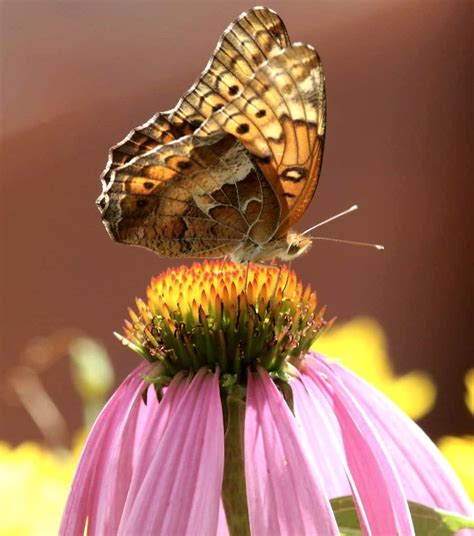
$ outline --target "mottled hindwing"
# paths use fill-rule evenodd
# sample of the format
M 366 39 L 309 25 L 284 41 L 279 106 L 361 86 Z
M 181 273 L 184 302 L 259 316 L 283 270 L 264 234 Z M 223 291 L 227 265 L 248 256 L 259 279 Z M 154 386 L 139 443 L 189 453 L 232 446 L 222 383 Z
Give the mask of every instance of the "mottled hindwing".
M 189 134 L 213 113 L 235 97 L 245 85 L 260 65 L 289 45 L 290 41 L 285 27 L 279 16 L 271 10 L 261 7 L 256 7 L 244 13 L 228 26 L 219 40 L 216 48 L 205 69 L 193 86 L 185 93 L 173 110 L 157 114 L 146 123 L 133 130 L 118 144 L 110 150 L 108 164 L 102 175 L 105 187 L 110 182 L 113 171 L 138 156 L 151 150 L 157 146 Z
M 280 206 L 276 194 L 252 160 L 247 151 L 235 138 L 222 132 L 218 132 L 206 137 L 189 135 L 159 147 L 135 159 L 115 172 L 106 194 L 106 207 L 103 214 L 104 222 L 110 235 L 119 242 L 146 247 L 163 256 L 176 257 L 222 257 L 231 254 L 250 239 L 256 243 L 265 243 L 275 232 L 281 217 Z
M 312 47 L 300 44 L 296 44 L 285 49 L 261 65 L 241 92 L 227 105 L 210 117 L 195 133 L 208 136 L 223 130 L 238 139 L 255 159 L 263 173 L 278 194 L 282 208 L 282 217 L 277 235 L 283 235 L 290 225 L 300 218 L 311 200 L 317 185 L 322 162 L 325 128 L 326 109 L 324 75 L 319 57 Z

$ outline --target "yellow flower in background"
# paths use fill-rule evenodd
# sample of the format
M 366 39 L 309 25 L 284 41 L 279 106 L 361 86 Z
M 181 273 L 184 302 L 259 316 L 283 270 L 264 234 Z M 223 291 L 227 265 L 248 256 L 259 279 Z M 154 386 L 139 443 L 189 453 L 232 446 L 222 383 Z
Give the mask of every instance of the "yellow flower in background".
M 466 388 L 465 401 L 466 405 L 469 409 L 470 413 L 474 415 L 474 368 L 471 368 L 466 374 L 464 379 Z
M 444 436 L 438 441 L 437 445 L 452 467 L 457 474 L 471 499 L 474 500 L 474 435 L 467 435 L 458 437 L 454 436 Z
M 457 474 L 472 500 L 474 500 L 474 435 L 467 435 L 463 436 L 444 436 L 438 441 L 437 445 Z M 466 405 L 471 414 L 474 414 L 474 369 L 469 369 L 465 376 L 464 381 L 466 387 L 465 400 Z
M 113 368 L 105 350 L 98 342 L 83 336 L 77 337 L 60 331 L 31 344 L 27 362 L 17 366 L 8 377 L 15 380 L 11 385 L 22 395 L 19 399 L 30 414 L 49 444 L 58 444 L 58 439 L 65 440 L 63 430 L 54 428 L 63 424 L 64 419 L 43 385 L 39 372 L 44 372 L 47 363 L 54 362 L 58 355 L 70 356 L 72 379 L 81 399 L 84 416 L 84 430 L 75 437 L 73 450 L 65 448 L 53 450 L 34 442 L 25 442 L 15 448 L 0 440 L 0 536 L 52 536 L 58 533 L 62 514 L 82 447 L 87 436 L 87 430 L 104 404 L 113 385 Z M 41 412 L 35 411 L 38 406 L 42 408 Z M 40 364 L 37 371 L 36 363 Z
M 2 513 L 0 517 L 0 536 L 43 536 L 57 534 L 64 506 L 80 452 L 82 437 L 74 451 L 66 451 L 59 453 L 55 453 L 35 443 L 24 443 L 14 448 L 4 442 L 0 442 L 0 501 Z
M 395 375 L 389 359 L 387 339 L 383 330 L 379 323 L 370 317 L 361 316 L 343 324 L 336 324 L 331 330 L 318 339 L 313 346 L 313 350 L 337 359 L 345 366 L 372 384 L 386 395 L 413 419 L 419 419 L 428 413 L 433 407 L 436 396 L 436 388 L 428 374 L 416 370 L 400 376 Z
M 357 317 L 347 323 L 337 324 L 315 342 L 313 349 L 326 355 L 337 359 L 345 366 L 367 380 L 390 398 L 413 419 L 419 419 L 430 411 L 434 405 L 436 394 L 435 386 L 427 374 L 416 370 L 400 376 L 396 376 L 389 360 L 387 339 L 380 324 L 374 319 L 367 317 Z M 437 445 L 457 474 L 471 498 L 474 499 L 474 435 L 458 436 L 446 436 L 441 438 Z M 474 368 L 468 371 L 465 377 L 466 394 L 465 401 L 470 412 L 474 415 Z

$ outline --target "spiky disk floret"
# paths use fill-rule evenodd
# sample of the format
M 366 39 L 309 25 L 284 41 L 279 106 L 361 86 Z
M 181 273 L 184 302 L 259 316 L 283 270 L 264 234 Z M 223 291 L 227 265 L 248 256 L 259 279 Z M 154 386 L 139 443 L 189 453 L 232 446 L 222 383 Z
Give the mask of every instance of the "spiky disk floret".
M 170 269 L 153 279 L 147 291 L 147 301 L 136 299 L 137 311 L 130 309 L 130 321 L 126 321 L 125 336 L 131 347 L 151 362 L 157 363 L 157 374 L 153 381 L 164 384 L 179 371 L 197 372 L 202 367 L 220 371 L 222 385 L 246 385 L 246 371 L 261 365 L 277 379 L 285 381 L 290 377 L 293 367 L 298 367 L 303 356 L 320 333 L 328 324 L 323 318 L 325 307 L 316 312 L 317 300 L 316 293 L 298 281 L 294 272 L 282 267 L 250 265 L 211 261 Z

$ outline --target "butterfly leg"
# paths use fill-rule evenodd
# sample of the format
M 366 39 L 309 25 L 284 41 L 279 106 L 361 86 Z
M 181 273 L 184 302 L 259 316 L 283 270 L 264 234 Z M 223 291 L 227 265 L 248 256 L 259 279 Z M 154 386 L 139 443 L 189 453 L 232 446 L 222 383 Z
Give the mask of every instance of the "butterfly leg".
M 283 294 L 285 291 L 289 280 L 291 269 L 291 265 L 292 261 L 290 260 L 288 261 L 287 270 L 287 275 L 285 283 L 283 287 Z
M 271 297 L 270 302 L 270 303 L 274 302 L 275 297 L 276 293 L 280 280 L 282 269 L 282 265 L 278 265 L 278 273 L 277 277 Z M 273 265 L 274 267 L 276 266 L 274 265 Z
M 244 287 L 244 291 L 247 292 L 248 279 L 250 263 L 250 259 L 248 262 L 247 260 L 246 267 L 245 280 Z

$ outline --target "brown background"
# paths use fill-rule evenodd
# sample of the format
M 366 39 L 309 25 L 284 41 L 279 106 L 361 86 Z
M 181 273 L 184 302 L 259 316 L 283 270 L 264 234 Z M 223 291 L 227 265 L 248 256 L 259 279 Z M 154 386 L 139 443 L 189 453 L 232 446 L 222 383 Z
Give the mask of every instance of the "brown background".
M 470 43 L 471 1 L 283 1 L 275 0 L 271 6 L 283 17 L 292 39 L 313 44 L 322 55 L 327 79 L 328 103 L 328 131 L 322 179 L 315 199 L 299 226 L 300 230 L 357 202 L 362 210 L 324 229 L 326 235 L 385 243 L 385 253 L 319 242 L 295 267 L 302 278 L 317 287 L 321 299 L 341 320 L 357 314 L 373 314 L 387 330 L 397 373 L 419 368 L 430 370 L 440 388 L 437 407 L 421 424 L 432 435 L 466 432 L 471 422 L 463 404 L 462 376 L 471 363 L 470 230 L 472 203 L 472 51 Z M 143 295 L 150 276 L 173 264 L 146 251 L 112 244 L 103 228 L 94 201 L 100 190 L 98 175 L 105 164 L 107 148 L 155 112 L 170 108 L 203 68 L 223 28 L 250 4 L 242 1 L 156 2 L 42 2 L 6 1 L 2 2 L 1 53 L 2 156 L 1 161 L 1 374 L 17 363 L 29 340 L 68 327 L 77 328 L 103 341 L 112 355 L 121 377 L 135 365 L 136 359 L 113 339 L 111 332 L 118 329 L 135 295 Z M 69 383 L 66 361 L 61 361 L 46 375 L 47 386 L 74 428 L 81 420 L 78 400 Z M 27 414 L 4 395 L 0 415 L 1 436 L 13 442 L 40 436 Z

